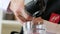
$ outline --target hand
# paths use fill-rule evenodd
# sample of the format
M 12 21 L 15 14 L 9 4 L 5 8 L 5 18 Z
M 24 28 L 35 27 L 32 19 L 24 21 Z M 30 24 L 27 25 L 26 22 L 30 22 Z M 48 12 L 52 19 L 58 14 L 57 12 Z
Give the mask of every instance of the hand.
M 25 12 L 24 7 L 24 0 L 12 0 L 10 6 L 11 11 L 12 10 L 18 21 L 21 21 L 19 22 L 23 23 L 29 20 L 32 20 L 32 17 Z M 12 8 L 11 9 L 11 7 L 12 7 Z
M 13 0 L 12 2 L 11 0 L 11 5 L 10 6 L 14 9 L 11 9 L 14 13 L 16 17 L 19 22 L 24 23 L 30 20 L 33 20 L 32 19 L 33 17 L 29 15 L 25 12 L 24 5 L 24 0 Z M 42 20 L 41 18 L 34 18 L 33 21 L 34 19 L 37 24 L 36 20 L 37 21 Z
M 35 25 L 39 23 L 42 24 L 43 24 L 43 19 L 40 17 L 36 18 L 33 18 L 33 22 Z

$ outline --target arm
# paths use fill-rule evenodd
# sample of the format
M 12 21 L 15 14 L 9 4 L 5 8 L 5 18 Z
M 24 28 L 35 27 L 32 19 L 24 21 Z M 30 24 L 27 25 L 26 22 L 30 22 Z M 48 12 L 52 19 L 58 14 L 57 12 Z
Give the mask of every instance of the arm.
M 55 34 L 60 34 L 60 25 L 54 23 L 44 20 L 44 24 L 45 24 L 48 32 L 57 33 Z
M 22 10 L 24 7 L 24 0 L 11 0 L 10 8 L 12 11 L 16 11 L 21 8 Z
M 56 29 L 57 33 L 58 34 L 60 34 L 60 24 L 59 25 L 58 24 L 56 28 L 58 29 Z

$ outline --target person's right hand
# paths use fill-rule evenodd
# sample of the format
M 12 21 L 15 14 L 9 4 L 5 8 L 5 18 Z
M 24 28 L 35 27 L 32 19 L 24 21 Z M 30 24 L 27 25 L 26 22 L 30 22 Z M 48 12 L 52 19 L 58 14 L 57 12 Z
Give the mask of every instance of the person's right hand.
M 26 13 L 25 10 L 24 4 L 24 0 L 12 0 L 11 3 L 10 8 L 13 12 L 17 19 L 20 23 L 24 23 L 28 21 L 32 20 L 33 17 Z M 41 22 L 42 20 L 40 17 L 38 18 L 34 18 L 33 21 L 34 19 L 34 23 Z
M 28 21 L 32 20 L 32 16 L 31 16 L 24 11 L 24 9 L 18 9 L 18 10 L 14 12 L 14 13 L 16 17 L 19 22 L 24 23 Z M 21 7 L 20 6 L 20 8 L 21 8 Z
M 10 8 L 13 12 L 19 22 L 23 23 L 29 20 L 32 20 L 32 16 L 28 15 L 25 11 L 24 6 L 24 0 L 12 0 L 11 3 Z M 11 7 L 12 7 L 12 8 L 11 9 Z

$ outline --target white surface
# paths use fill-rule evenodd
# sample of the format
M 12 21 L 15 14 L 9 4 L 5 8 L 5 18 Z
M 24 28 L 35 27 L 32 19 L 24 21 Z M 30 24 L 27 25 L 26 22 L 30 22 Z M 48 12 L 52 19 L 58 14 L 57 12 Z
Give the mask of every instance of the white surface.
M 15 20 L 2 20 L 2 23 L 5 24 L 14 24 L 23 25 L 21 23 Z
M 7 10 L 7 8 L 10 2 L 10 0 L 0 0 L 0 8 L 6 10 Z
M 1 30 L 2 22 L 2 10 L 0 10 L 0 34 L 1 34 Z

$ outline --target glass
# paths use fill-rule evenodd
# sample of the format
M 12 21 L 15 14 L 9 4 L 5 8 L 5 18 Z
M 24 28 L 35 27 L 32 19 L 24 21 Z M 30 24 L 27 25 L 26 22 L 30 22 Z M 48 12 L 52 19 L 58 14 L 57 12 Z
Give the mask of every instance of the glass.
M 44 24 L 42 23 L 44 22 L 38 22 L 36 25 L 33 21 L 34 18 L 39 18 L 37 17 L 43 16 L 41 15 L 45 12 L 46 6 L 46 1 L 42 0 L 33 0 L 25 4 L 25 9 L 26 11 L 25 12 L 33 17 L 32 21 L 27 21 L 29 22 L 25 23 L 23 27 L 24 27 L 24 31 L 25 33 L 23 34 L 46 34 L 46 29 Z M 27 2 L 26 0 L 25 2 Z
M 33 19 L 32 21 L 28 21 L 28 22 L 24 24 L 24 34 L 46 34 L 46 28 L 44 24 L 40 22 L 36 23 L 38 24 L 33 23 Z

